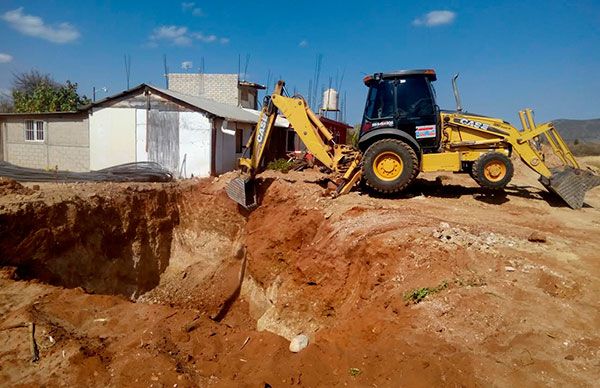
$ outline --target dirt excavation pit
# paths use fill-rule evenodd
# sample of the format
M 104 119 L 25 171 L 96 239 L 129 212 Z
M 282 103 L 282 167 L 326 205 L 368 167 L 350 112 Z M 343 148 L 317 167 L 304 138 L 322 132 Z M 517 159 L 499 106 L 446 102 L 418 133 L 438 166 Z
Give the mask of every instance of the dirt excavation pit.
M 575 213 L 568 208 L 549 206 L 539 189 L 515 186 L 501 203 L 480 200 L 485 194 L 456 176 L 424 178 L 400 198 L 384 199 L 354 192 L 334 200 L 323 196 L 318 173 L 309 172 L 263 173 L 261 206 L 250 213 L 240 210 L 223 192 L 229 176 L 167 184 L 52 184 L 16 186 L 12 181 L 0 201 L 0 314 L 0 384 L 179 386 L 313 386 L 482 385 L 549 384 L 590 385 L 597 380 L 600 271 L 596 257 L 600 242 L 588 236 L 598 233 L 598 211 L 592 206 Z M 41 360 L 31 364 L 26 330 L 5 328 L 34 321 Z M 309 337 L 309 346 L 297 354 L 289 352 L 290 341 L 300 333 Z M 600 206 L 600 194 L 590 191 L 590 204 Z M 544 237 L 530 242 L 533 231 Z

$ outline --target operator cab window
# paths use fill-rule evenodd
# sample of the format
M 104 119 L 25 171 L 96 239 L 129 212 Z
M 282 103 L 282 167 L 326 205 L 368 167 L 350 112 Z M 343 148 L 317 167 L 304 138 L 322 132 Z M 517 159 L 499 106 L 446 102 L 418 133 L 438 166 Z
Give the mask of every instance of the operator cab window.
M 420 78 L 408 78 L 398 80 L 396 92 L 397 94 L 397 100 L 398 114 L 400 117 L 413 118 L 420 118 L 424 116 L 430 116 L 435 114 L 434 109 L 430 86 L 428 81 L 424 78 L 418 77 Z
M 393 83 L 388 81 L 382 81 L 371 86 L 369 91 L 365 113 L 365 116 L 371 119 L 375 119 L 388 118 L 394 116 L 394 90 Z

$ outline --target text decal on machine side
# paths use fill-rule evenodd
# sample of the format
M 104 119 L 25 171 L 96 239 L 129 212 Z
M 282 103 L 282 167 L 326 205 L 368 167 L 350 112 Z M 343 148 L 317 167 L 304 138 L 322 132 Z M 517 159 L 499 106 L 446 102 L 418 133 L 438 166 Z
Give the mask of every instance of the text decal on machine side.
M 261 119 L 257 137 L 258 143 L 262 144 L 263 140 L 264 140 L 267 124 L 268 119 L 268 115 L 263 112 L 261 115 Z
M 424 126 L 416 126 L 416 128 L 415 135 L 416 139 L 429 138 L 435 138 L 436 136 L 436 126 L 434 125 L 428 125 Z
M 459 119 L 461 120 L 456 120 L 462 125 L 463 125 L 479 129 L 487 130 L 489 127 L 489 125 L 478 121 L 469 120 L 464 118 Z

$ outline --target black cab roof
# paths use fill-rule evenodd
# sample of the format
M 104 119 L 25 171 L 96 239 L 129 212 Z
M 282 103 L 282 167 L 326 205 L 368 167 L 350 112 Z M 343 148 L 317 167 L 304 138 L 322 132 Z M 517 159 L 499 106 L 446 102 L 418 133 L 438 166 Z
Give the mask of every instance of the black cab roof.
M 389 79 L 396 79 L 408 77 L 413 76 L 424 76 L 431 81 L 436 81 L 437 77 L 434 69 L 415 69 L 413 70 L 401 70 L 392 72 L 382 73 L 375 73 L 372 75 L 367 76 L 362 80 L 367 86 L 372 80 Z

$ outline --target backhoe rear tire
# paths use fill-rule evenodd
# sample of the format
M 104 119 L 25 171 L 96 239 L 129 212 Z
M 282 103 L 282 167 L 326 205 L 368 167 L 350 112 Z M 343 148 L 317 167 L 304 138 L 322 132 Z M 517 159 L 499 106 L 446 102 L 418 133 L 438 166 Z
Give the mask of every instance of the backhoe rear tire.
M 471 175 L 476 182 L 482 187 L 492 189 L 503 189 L 511 180 L 514 173 L 514 167 L 509 157 L 501 153 L 495 152 L 489 152 L 481 156 L 473 163 L 472 168 Z
M 393 193 L 398 192 L 406 188 L 415 178 L 418 174 L 419 170 L 419 165 L 416 153 L 412 147 L 402 141 L 394 139 L 383 139 L 374 143 L 368 148 L 364 154 L 362 172 L 366 184 L 373 189 L 382 193 Z

